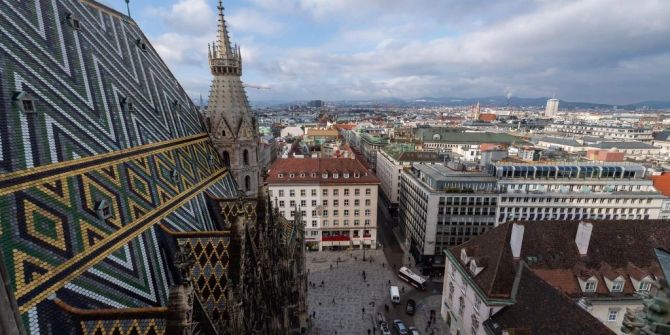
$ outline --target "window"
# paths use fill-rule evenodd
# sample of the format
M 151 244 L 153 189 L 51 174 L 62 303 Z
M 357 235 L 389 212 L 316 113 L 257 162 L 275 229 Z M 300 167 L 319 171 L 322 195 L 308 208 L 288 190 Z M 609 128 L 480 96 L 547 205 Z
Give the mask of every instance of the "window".
M 312 189 L 311 192 L 311 196 L 315 196 L 317 195 L 317 191 L 316 189 Z
M 370 225 L 370 220 L 369 219 L 365 219 L 364 221 L 364 225 Z
M 279 207 L 285 207 L 285 202 L 284 200 L 280 200 L 279 203 Z
M 354 189 L 354 194 L 356 195 L 360 195 L 360 189 Z
M 295 207 L 296 203 L 294 200 L 290 200 L 290 207 Z
M 329 225 L 329 221 L 327 220 L 323 220 L 322 223 L 324 227 L 328 226 Z
M 608 321 L 611 322 L 616 321 L 618 316 L 618 311 L 613 309 L 610 309 L 608 313 Z
M 459 307 L 458 314 L 462 317 L 464 312 L 465 306 L 464 297 L 462 296 L 460 297 L 459 298 Z
M 243 152 L 243 159 L 244 165 L 249 165 L 249 153 L 247 149 L 246 148 Z
M 371 200 L 369 199 L 365 199 L 365 206 L 370 206 L 371 204 Z
M 344 189 L 344 195 L 347 196 L 348 196 L 350 192 L 349 191 L 351 190 L 347 189 Z
M 313 217 L 317 216 L 317 211 L 316 210 L 312 210 L 312 215 Z
M 360 224 L 360 220 L 356 219 L 355 221 L 354 219 L 354 226 L 359 226 Z
M 612 292 L 621 292 L 623 291 L 624 281 L 617 280 L 612 283 Z
M 322 205 L 325 206 L 323 207 L 328 206 L 328 200 L 323 200 L 322 203 Z
M 639 284 L 639 291 L 649 291 L 651 287 L 651 283 L 647 281 L 641 281 Z
M 339 205 L 339 200 L 335 199 L 333 202 L 333 206 L 335 207 L 338 207 Z
M 317 207 L 317 200 L 311 200 L 311 206 L 315 207 L 316 205 Z
M 587 280 L 585 284 L 585 292 L 595 292 L 596 290 L 597 283 L 596 280 Z
M 339 224 L 339 220 L 333 220 L 333 226 L 338 226 Z
M 230 156 L 228 152 L 229 151 L 224 151 L 223 154 L 223 162 L 224 166 L 229 167 L 230 167 Z M 284 175 L 280 173 L 277 177 L 282 178 L 283 176 Z M 283 191 L 281 191 L 280 192 L 283 196 Z
M 322 195 L 324 196 L 328 196 L 328 191 L 327 189 L 323 189 L 322 191 Z
M 344 206 L 346 206 L 344 207 L 349 206 L 349 199 L 345 199 L 344 202 Z
M 454 290 L 454 286 L 452 282 L 449 282 L 449 296 L 448 296 L 450 304 L 451 304 L 451 302 L 453 298 L 453 294 L 455 289 Z
M 317 227 L 317 221 L 316 220 L 312 220 L 312 227 Z
M 318 231 L 311 231 L 310 235 L 313 236 L 318 236 Z
M 343 220 L 343 224 L 344 226 L 348 226 L 349 225 L 349 221 L 350 220 L 347 219 Z
M 354 201 L 354 205 L 357 206 L 361 205 L 360 204 L 360 200 L 359 199 L 355 199 Z
M 296 196 L 295 195 L 295 190 L 290 190 L 289 192 L 289 196 L 292 197 Z
M 323 210 L 322 215 L 324 217 L 328 217 L 328 210 Z
M 482 301 L 479 296 L 475 294 L 475 299 L 474 306 L 473 306 L 475 311 L 478 313 L 479 313 L 480 306 Z
M 354 209 L 354 216 L 360 216 L 360 210 L 356 209 L 355 211 Z
M 301 200 L 300 205 L 302 207 L 306 207 L 306 200 Z
M 284 190 L 279 190 L 278 192 L 278 196 L 281 197 L 282 197 L 286 194 L 284 194 Z
M 301 189 L 300 192 L 300 196 L 304 196 L 302 197 L 306 196 L 306 191 L 305 189 Z
M 365 191 L 365 195 L 371 195 L 371 190 L 370 188 L 366 188 Z
M 370 209 L 365 209 L 365 214 L 363 215 L 367 216 L 370 216 L 371 212 Z
M 477 335 L 479 324 L 477 316 L 473 314 L 471 318 L 471 334 L 473 335 Z
M 339 210 L 333 210 L 333 216 L 339 216 Z
M 345 209 L 344 212 L 344 216 L 349 216 L 349 210 Z
M 333 196 L 338 196 L 339 194 L 339 189 L 333 189 Z

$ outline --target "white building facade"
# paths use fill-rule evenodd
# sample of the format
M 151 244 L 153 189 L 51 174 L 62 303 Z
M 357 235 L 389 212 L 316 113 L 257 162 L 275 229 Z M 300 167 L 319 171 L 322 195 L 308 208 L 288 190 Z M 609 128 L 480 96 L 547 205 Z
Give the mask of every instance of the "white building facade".
M 271 197 L 281 214 L 288 219 L 294 218 L 296 211 L 301 211 L 305 226 L 305 238 L 309 250 L 340 250 L 370 248 L 377 248 L 377 207 L 379 180 L 356 159 L 346 158 L 288 158 L 276 160 L 269 170 L 266 181 Z

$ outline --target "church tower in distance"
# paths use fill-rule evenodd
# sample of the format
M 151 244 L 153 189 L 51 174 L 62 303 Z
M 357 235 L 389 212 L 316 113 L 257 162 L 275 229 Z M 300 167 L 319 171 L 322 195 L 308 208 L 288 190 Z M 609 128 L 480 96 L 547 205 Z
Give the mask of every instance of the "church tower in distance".
M 210 89 L 208 104 L 205 114 L 206 125 L 214 146 L 221 156 L 224 163 L 228 166 L 240 189 L 245 191 L 247 195 L 255 195 L 260 185 L 260 170 L 258 162 L 259 154 L 259 135 L 256 120 L 251 114 L 251 109 L 241 80 L 242 68 L 242 61 L 239 46 L 232 47 L 225 22 L 221 0 L 219 0 L 218 9 L 218 31 L 217 41 L 208 47 L 208 55 L 211 72 L 213 77 Z

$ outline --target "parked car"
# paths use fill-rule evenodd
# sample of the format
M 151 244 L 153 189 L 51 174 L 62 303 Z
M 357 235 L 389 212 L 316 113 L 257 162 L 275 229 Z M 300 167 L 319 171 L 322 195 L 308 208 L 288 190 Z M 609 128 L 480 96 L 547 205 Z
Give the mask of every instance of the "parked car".
M 385 322 L 381 322 L 379 327 L 381 335 L 392 335 L 392 334 L 389 328 L 387 323 Z
M 418 329 L 417 328 L 412 326 L 413 327 L 409 327 L 409 335 L 421 335 Z
M 416 308 L 416 304 L 414 300 L 410 299 L 408 299 L 406 306 L 406 313 L 409 315 L 414 315 L 415 313 Z
M 402 320 L 397 319 L 393 321 L 394 325 L 394 328 L 397 334 L 402 335 L 408 335 L 408 333 L 407 328 Z

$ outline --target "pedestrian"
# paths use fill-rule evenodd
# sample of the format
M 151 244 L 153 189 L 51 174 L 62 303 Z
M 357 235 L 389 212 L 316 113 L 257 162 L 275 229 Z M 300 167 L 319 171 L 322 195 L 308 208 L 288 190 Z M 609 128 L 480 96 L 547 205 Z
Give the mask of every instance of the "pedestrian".
M 401 288 L 401 293 L 404 293 L 405 289 L 405 288 L 403 285 Z
M 430 327 L 432 323 L 429 319 L 428 323 L 428 327 Z
M 334 297 L 332 300 L 333 305 L 334 304 L 336 304 L 335 299 Z
M 362 314 L 366 313 L 365 312 L 365 308 L 363 306 L 362 308 Z
M 333 268 L 331 263 L 330 266 L 330 270 L 334 269 Z
M 325 285 L 324 281 L 322 279 L 321 283 L 321 287 L 324 287 Z
M 357 261 L 357 256 L 354 256 L 355 261 Z
M 382 267 L 385 268 L 385 263 L 382 263 Z
M 371 329 L 368 328 L 367 332 L 368 334 L 369 335 L 371 334 Z

